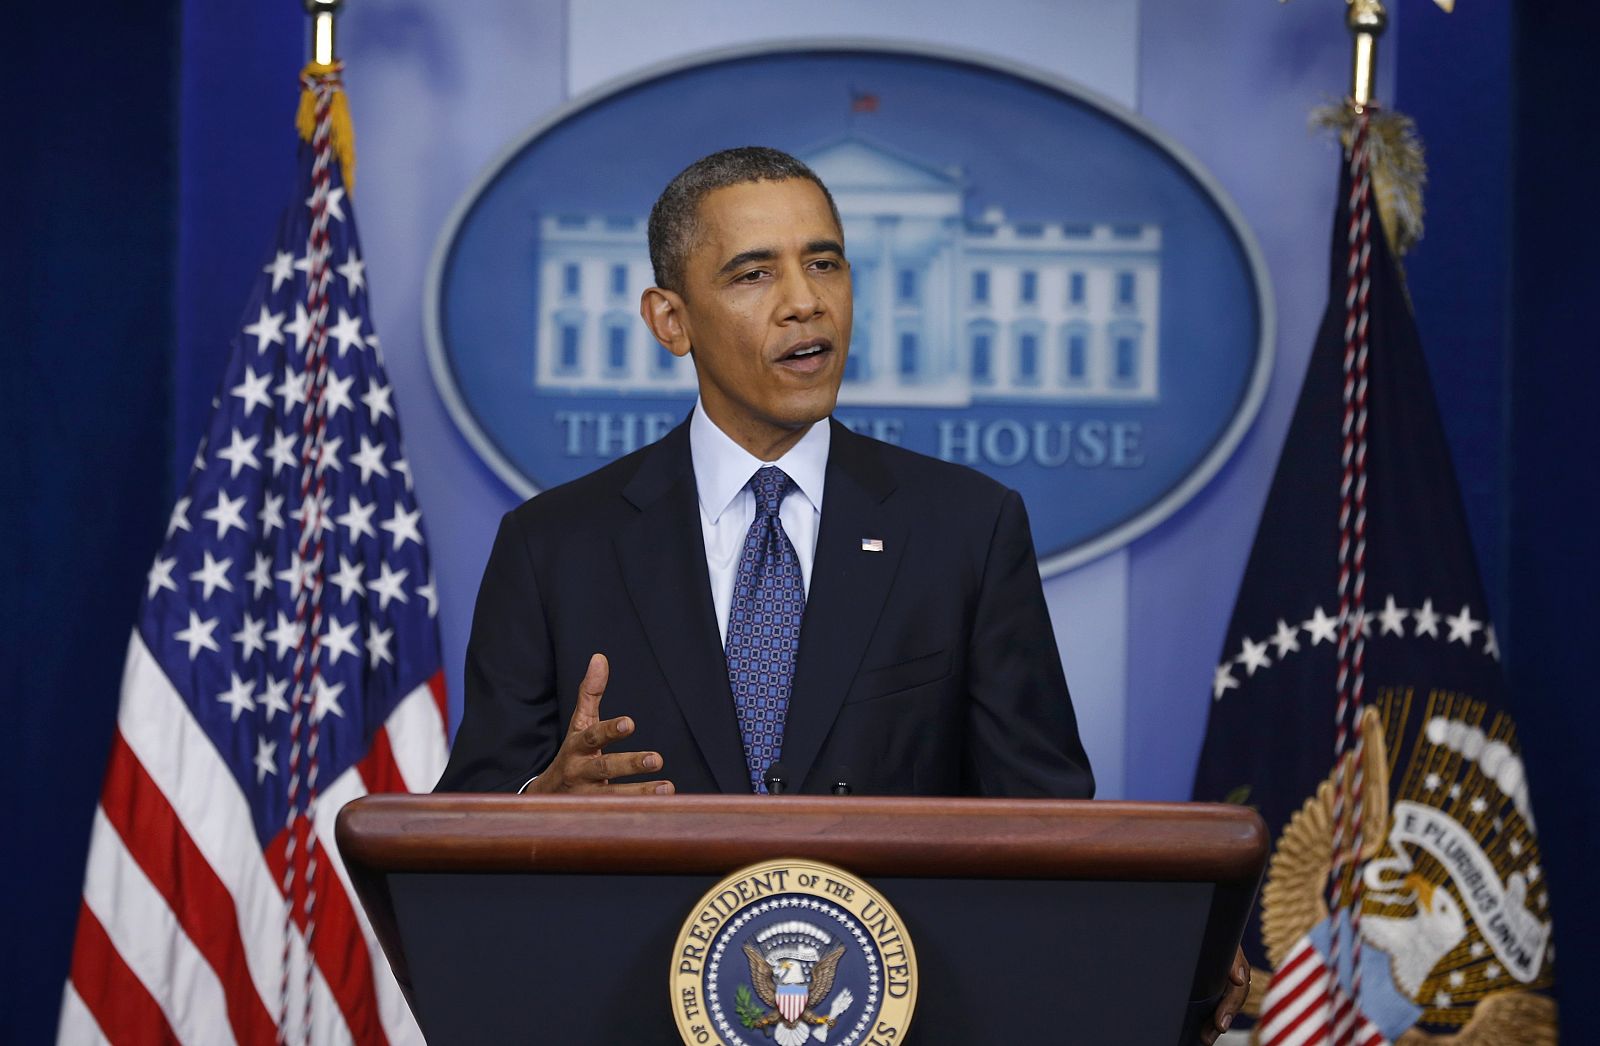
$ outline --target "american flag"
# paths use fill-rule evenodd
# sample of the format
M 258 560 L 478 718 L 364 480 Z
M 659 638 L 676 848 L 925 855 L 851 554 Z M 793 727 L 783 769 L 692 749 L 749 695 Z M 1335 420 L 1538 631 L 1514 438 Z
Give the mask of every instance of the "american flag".
M 371 1043 L 423 1041 L 336 855 L 332 826 L 342 805 L 369 792 L 431 789 L 445 762 L 446 722 L 434 583 L 389 383 L 371 322 L 365 269 L 338 151 L 351 157 L 336 65 L 306 72 L 298 185 L 234 339 L 212 418 L 152 566 L 130 644 L 109 765 L 94 823 L 70 976 L 63 995 L 60 1042 Z

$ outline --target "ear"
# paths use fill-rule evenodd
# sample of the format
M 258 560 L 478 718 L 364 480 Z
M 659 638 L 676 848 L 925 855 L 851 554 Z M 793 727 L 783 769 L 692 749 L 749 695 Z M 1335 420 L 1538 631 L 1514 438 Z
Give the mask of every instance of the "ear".
M 676 356 L 682 357 L 690 352 L 692 341 L 685 305 L 682 297 L 678 293 L 659 287 L 650 287 L 642 293 L 639 313 L 657 341 Z

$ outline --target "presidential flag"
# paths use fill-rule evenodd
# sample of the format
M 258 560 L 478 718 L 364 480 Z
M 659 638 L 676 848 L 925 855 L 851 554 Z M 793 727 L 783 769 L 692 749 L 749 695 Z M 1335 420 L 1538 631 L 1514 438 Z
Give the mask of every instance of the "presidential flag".
M 1551 913 L 1524 761 L 1447 446 L 1407 297 L 1374 201 L 1373 147 L 1397 140 L 1397 117 L 1351 112 L 1333 241 L 1329 302 L 1213 679 L 1211 712 L 1194 798 L 1245 803 L 1259 809 L 1276 839 L 1257 918 L 1247 930 L 1245 948 L 1254 965 L 1272 971 L 1255 1025 L 1262 1044 L 1421 1041 L 1555 1043 Z
M 428 791 L 445 764 L 446 722 L 434 584 L 390 385 L 382 364 L 347 180 L 353 156 L 337 66 L 310 66 L 304 74 L 298 183 L 234 337 L 210 423 L 152 566 L 129 647 L 109 765 L 95 817 L 70 976 L 64 993 L 59 1036 L 61 1043 L 422 1042 L 416 1026 L 355 897 L 334 845 L 333 822 L 342 805 L 370 791 Z

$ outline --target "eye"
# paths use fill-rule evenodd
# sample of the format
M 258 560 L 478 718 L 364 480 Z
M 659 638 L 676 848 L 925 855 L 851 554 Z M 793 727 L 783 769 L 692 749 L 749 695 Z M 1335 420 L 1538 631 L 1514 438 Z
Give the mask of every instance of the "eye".
M 819 258 L 814 260 L 811 264 L 814 269 L 824 272 L 833 272 L 842 269 L 842 261 L 832 258 Z
M 735 277 L 732 282 L 752 284 L 758 282 L 768 274 L 768 271 L 764 269 L 753 269 L 742 273 Z

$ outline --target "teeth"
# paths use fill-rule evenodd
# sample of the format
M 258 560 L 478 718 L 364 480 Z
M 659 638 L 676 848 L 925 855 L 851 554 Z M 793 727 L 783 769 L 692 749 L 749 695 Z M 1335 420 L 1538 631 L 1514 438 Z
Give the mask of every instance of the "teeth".
M 819 353 L 823 349 L 819 346 L 815 346 L 809 348 L 798 350 L 792 354 L 792 358 L 800 358 L 805 357 Z

